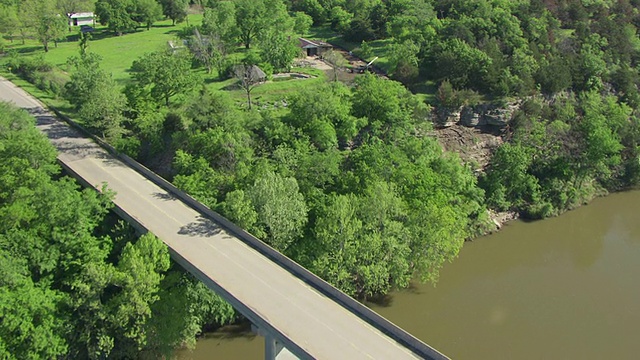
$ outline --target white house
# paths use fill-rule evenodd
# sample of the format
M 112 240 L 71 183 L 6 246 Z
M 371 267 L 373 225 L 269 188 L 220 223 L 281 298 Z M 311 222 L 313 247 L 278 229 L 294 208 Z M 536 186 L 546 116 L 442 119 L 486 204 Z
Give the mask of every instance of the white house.
M 94 26 L 95 24 L 95 17 L 93 12 L 83 12 L 81 13 L 70 13 L 68 14 L 69 22 L 69 26 L 78 26 L 87 25 Z

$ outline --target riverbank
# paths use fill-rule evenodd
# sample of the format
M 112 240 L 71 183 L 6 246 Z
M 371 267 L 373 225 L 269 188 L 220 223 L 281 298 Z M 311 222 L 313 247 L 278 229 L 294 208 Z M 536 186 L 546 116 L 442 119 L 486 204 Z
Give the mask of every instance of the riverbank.
M 370 304 L 375 311 L 455 359 L 552 359 L 582 359 L 586 360 L 606 358 L 633 359 L 640 350 L 640 345 L 633 335 L 640 332 L 640 289 L 635 285 L 640 277 L 640 225 L 636 215 L 640 210 L 640 191 L 628 191 L 594 199 L 590 204 L 552 218 L 534 222 L 515 221 L 499 232 L 465 245 L 457 260 L 444 266 L 437 286 L 415 283 L 408 289 L 391 293 L 384 304 Z M 261 338 L 218 334 L 200 340 L 195 350 L 178 352 L 179 360 L 260 359 L 263 355 Z

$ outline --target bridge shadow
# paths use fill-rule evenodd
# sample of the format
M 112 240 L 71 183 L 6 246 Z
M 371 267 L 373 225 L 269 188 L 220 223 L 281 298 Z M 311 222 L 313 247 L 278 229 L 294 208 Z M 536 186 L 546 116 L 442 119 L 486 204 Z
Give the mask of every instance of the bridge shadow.
M 222 229 L 217 225 L 210 220 L 199 215 L 197 221 L 193 222 L 181 227 L 177 234 L 192 236 L 212 237 L 220 233 Z
M 203 337 L 207 339 L 213 339 L 218 340 L 221 342 L 228 339 L 233 339 L 240 338 L 245 339 L 248 341 L 252 340 L 258 335 L 251 330 L 251 325 L 248 320 L 242 319 L 237 322 L 236 324 L 228 325 L 216 329 L 212 332 L 207 332 Z

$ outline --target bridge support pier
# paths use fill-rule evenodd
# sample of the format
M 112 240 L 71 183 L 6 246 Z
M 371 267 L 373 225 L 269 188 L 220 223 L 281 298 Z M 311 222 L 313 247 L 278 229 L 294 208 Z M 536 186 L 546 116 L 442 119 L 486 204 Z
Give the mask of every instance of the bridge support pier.
M 271 334 L 263 330 L 252 324 L 252 331 L 257 334 L 264 337 L 265 343 L 265 360 L 299 360 L 299 358 L 292 353 L 280 342 Z

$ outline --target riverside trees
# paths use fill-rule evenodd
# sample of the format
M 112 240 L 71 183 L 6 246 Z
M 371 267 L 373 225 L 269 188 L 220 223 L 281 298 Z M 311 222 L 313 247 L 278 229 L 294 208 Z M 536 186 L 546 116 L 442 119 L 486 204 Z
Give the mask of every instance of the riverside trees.
M 55 160 L 56 152 L 45 137 L 34 127 L 34 119 L 4 103 L 0 104 L 0 238 L 0 358 L 8 359 L 73 357 L 90 359 L 107 358 L 132 358 L 142 349 L 155 357 L 168 356 L 175 346 L 194 341 L 195 334 L 204 321 L 228 321 L 234 317 L 232 309 L 218 301 L 212 293 L 177 270 L 170 270 L 169 255 L 165 245 L 149 233 L 137 239 L 131 229 L 118 222 L 114 226 L 112 217 L 108 215 L 111 204 L 107 190 L 103 196 L 92 189 L 81 190 L 73 180 L 60 176 Z M 176 308 L 179 320 L 169 323 L 159 320 L 160 316 L 176 316 Z M 211 312 L 215 307 L 217 314 Z

